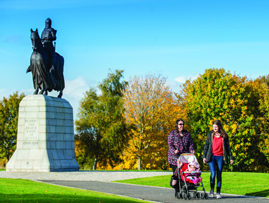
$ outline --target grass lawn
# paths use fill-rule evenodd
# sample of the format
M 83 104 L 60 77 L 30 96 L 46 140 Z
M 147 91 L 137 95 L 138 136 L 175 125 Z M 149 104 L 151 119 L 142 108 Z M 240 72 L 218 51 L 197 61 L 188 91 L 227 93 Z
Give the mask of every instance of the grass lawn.
M 11 203 L 11 202 L 22 203 L 49 203 L 53 202 L 58 203 L 69 202 L 86 203 L 118 203 L 122 202 L 127 203 L 148 203 L 145 201 L 128 198 L 97 192 L 90 191 L 79 189 L 70 188 L 41 183 L 29 180 L 0 178 L 0 202 Z
M 222 188 L 221 192 L 223 193 L 243 195 L 252 196 L 269 197 L 269 173 L 262 173 L 240 172 L 222 172 Z M 171 175 L 159 176 L 145 178 L 133 179 L 118 181 L 113 181 L 116 182 L 127 183 L 131 184 L 144 185 L 162 187 L 166 187 L 170 188 L 170 181 Z M 202 173 L 203 183 L 206 191 L 210 191 L 210 185 L 209 181 L 210 177 L 210 173 Z

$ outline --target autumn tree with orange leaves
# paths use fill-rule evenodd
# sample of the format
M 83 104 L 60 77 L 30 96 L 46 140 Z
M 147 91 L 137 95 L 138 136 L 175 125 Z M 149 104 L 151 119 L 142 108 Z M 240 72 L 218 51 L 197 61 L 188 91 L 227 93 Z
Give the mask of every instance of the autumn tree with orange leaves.
M 167 152 L 168 148 L 167 139 L 169 132 L 174 129 L 175 120 L 179 117 L 179 109 L 177 100 L 169 86 L 166 85 L 166 79 L 163 77 L 157 77 L 152 75 L 148 75 L 144 77 L 135 77 L 130 80 L 125 92 L 124 97 L 125 116 L 128 125 L 133 126 L 129 131 L 130 140 L 127 147 L 124 151 L 123 155 L 124 163 L 117 167 L 123 169 L 132 169 L 137 168 L 138 170 L 145 169 L 167 169 Z

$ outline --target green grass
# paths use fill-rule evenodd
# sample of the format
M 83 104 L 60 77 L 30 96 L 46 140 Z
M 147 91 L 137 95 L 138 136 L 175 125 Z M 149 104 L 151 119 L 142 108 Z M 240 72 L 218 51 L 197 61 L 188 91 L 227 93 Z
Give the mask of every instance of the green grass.
M 44 183 L 37 182 L 29 180 L 15 179 L 0 178 L 0 202 L 11 203 L 11 202 L 22 203 L 49 203 L 53 202 L 58 203 L 69 202 L 86 203 L 116 203 L 120 202 L 129 203 L 147 203 L 147 201 L 137 200 L 135 199 L 122 197 L 103 193 L 71 188 L 52 185 Z
M 265 197 L 269 197 L 269 173 L 262 173 L 240 172 L 222 172 L 222 188 L 221 192 L 224 193 L 241 195 L 254 196 Z M 145 178 L 131 179 L 127 180 L 115 181 L 114 182 L 128 183 L 131 184 L 144 185 L 170 188 L 170 181 L 171 175 L 159 176 Z M 210 191 L 210 185 L 209 181 L 210 177 L 210 173 L 202 173 L 203 183 L 206 191 Z

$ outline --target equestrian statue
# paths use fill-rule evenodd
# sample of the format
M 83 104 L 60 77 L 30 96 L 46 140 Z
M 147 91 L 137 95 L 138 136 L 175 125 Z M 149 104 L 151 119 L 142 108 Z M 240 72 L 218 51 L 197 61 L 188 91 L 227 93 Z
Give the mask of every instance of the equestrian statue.
M 37 28 L 34 32 L 31 28 L 31 35 L 32 47 L 33 51 L 30 60 L 30 65 L 25 73 L 32 72 L 34 88 L 35 90 L 34 94 L 44 94 L 46 95 L 53 90 L 59 91 L 58 97 L 61 98 L 63 94 L 63 90 L 65 87 L 63 72 L 64 64 L 64 58 L 55 51 L 55 41 L 53 46 L 52 42 L 56 40 L 56 32 L 51 26 L 51 20 L 49 17 L 45 22 L 45 26 L 40 39 Z

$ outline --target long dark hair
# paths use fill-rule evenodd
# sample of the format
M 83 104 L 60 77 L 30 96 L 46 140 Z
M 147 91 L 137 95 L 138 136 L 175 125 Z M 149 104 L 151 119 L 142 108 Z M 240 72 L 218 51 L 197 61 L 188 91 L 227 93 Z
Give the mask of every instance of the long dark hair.
M 182 121 L 184 125 L 184 120 L 182 118 L 178 118 L 180 119 L 177 119 L 175 125 L 175 129 L 177 132 L 178 134 L 179 132 L 178 128 L 178 124 L 181 120 Z M 183 129 L 183 131 L 184 131 L 184 130 Z
M 223 128 L 220 120 L 216 120 L 213 122 L 213 126 L 214 124 L 218 126 L 220 135 L 221 137 L 226 138 L 228 136 L 224 129 Z

